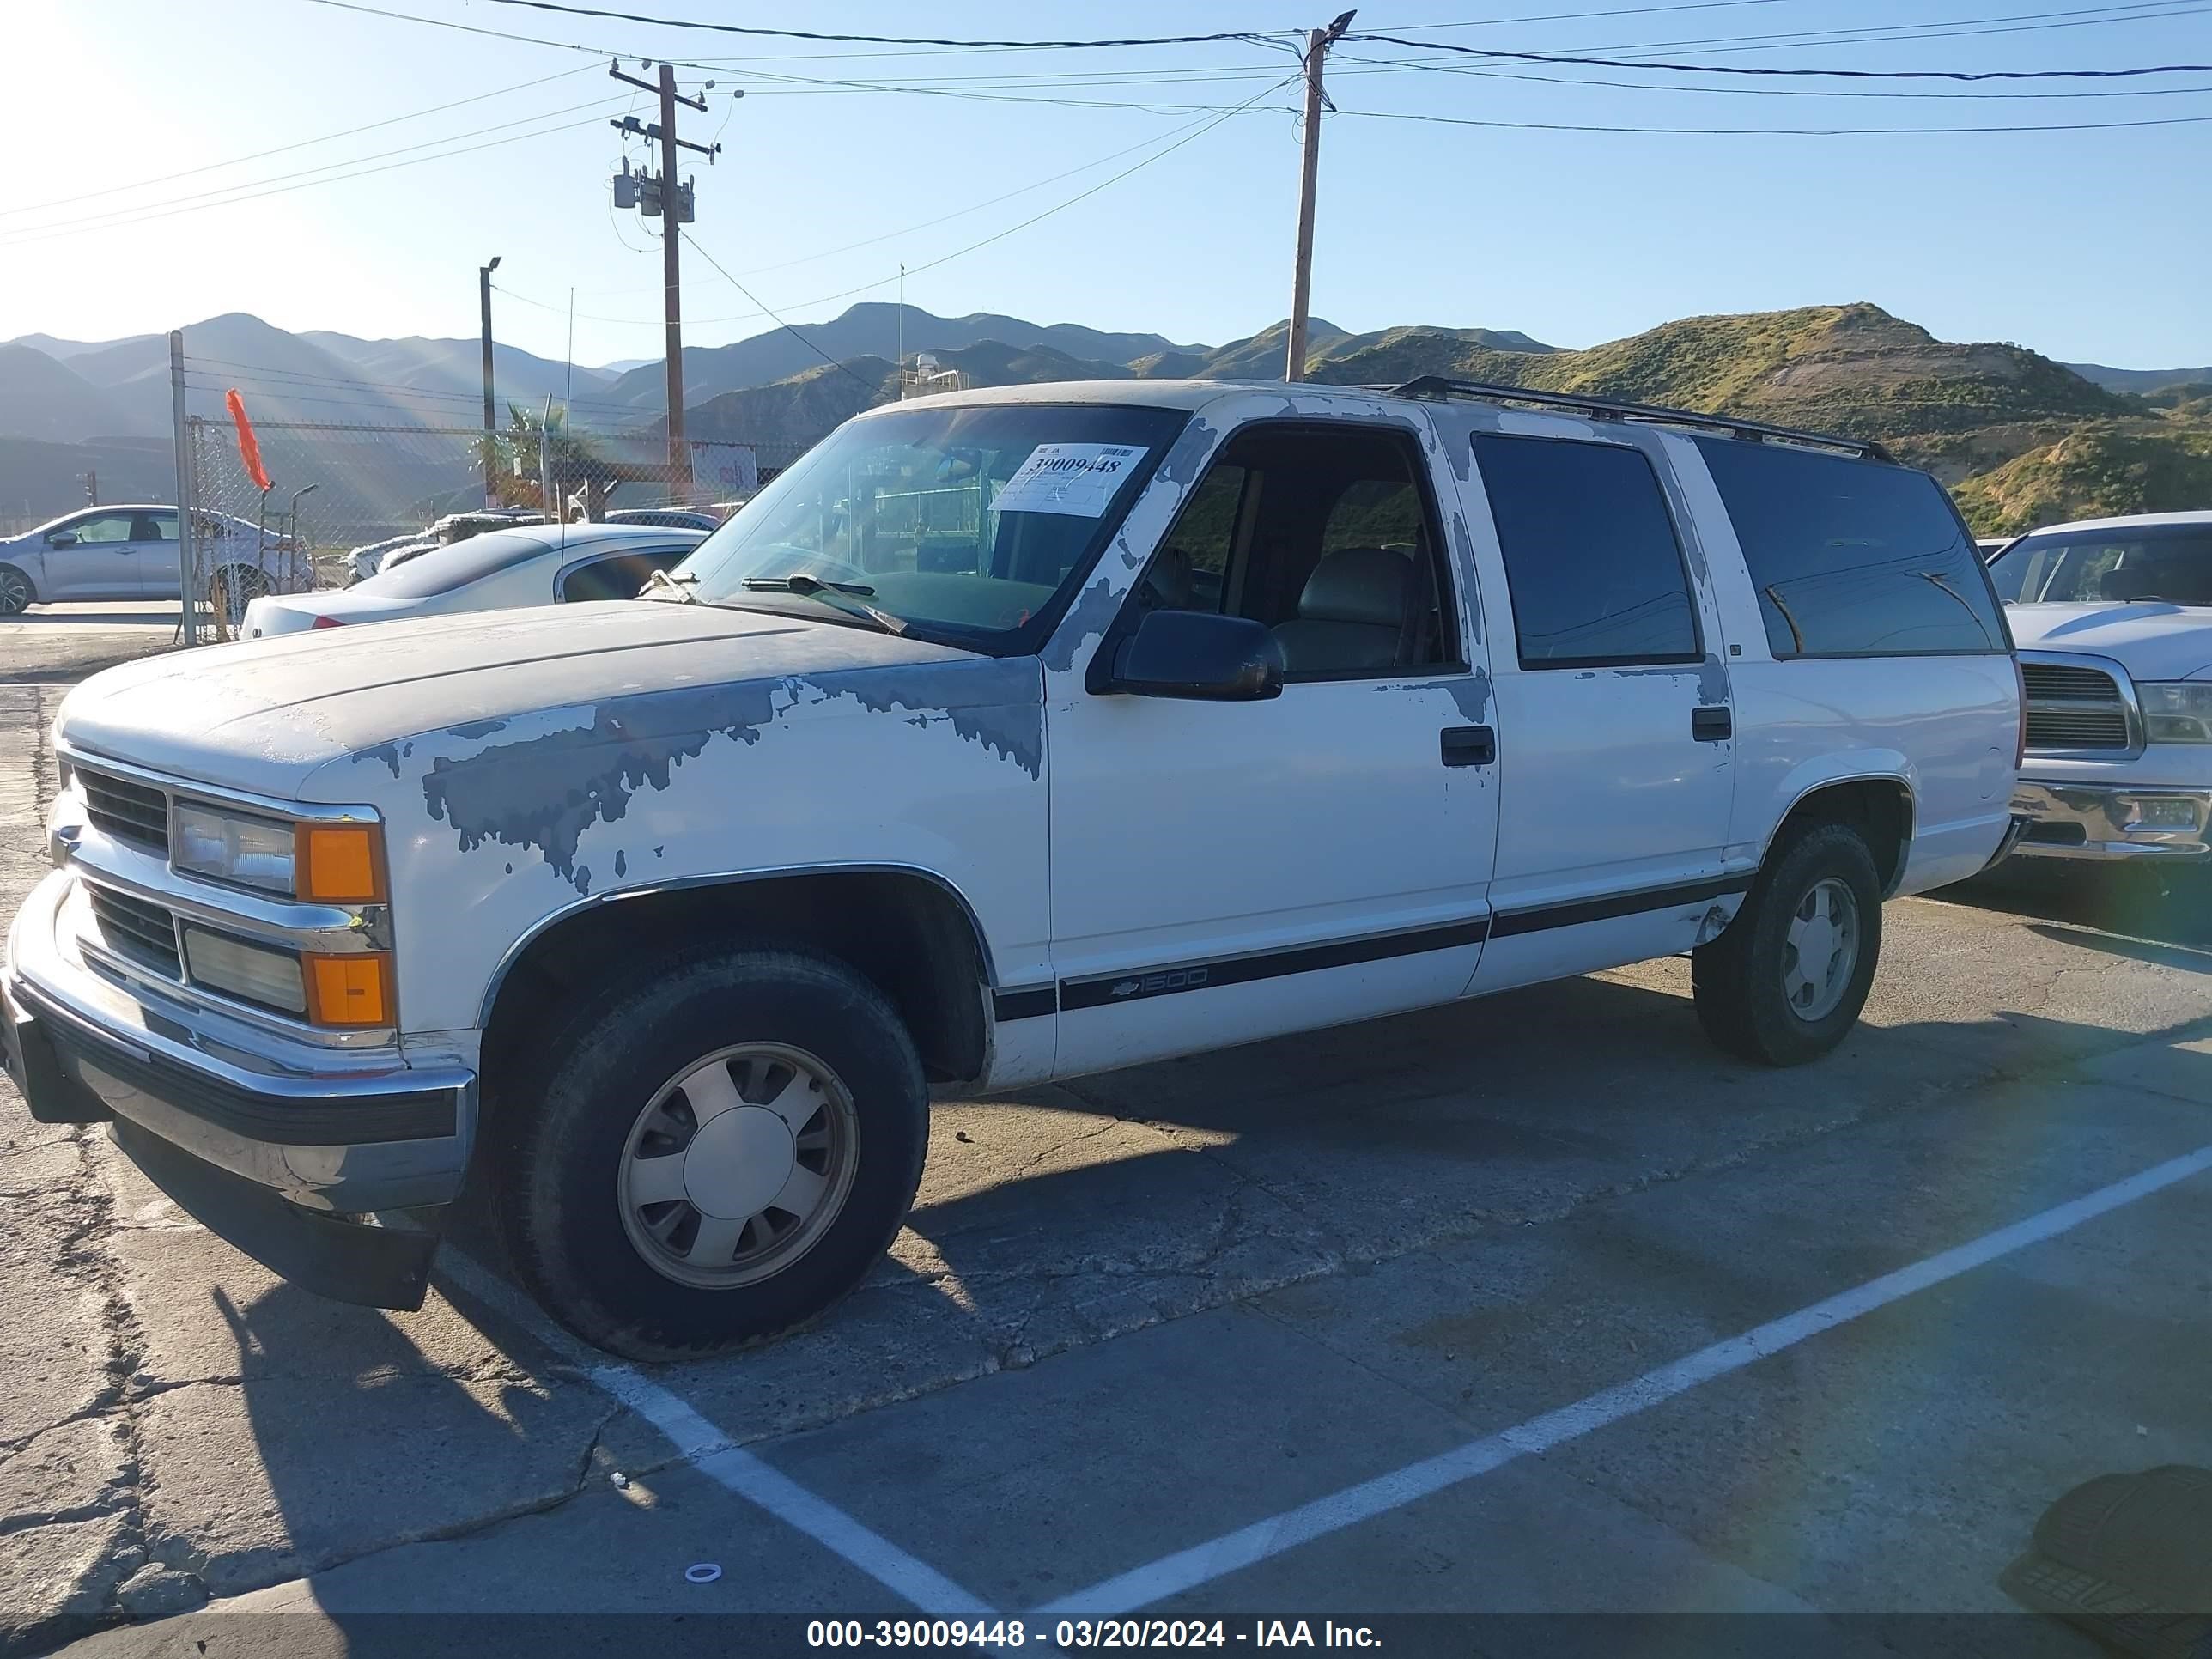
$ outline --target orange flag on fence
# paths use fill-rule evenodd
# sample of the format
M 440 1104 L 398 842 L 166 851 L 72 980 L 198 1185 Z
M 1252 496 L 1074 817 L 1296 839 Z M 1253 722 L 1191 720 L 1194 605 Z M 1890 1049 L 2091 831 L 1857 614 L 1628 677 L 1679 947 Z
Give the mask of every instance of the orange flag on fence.
M 241 459 L 246 471 L 258 489 L 265 494 L 273 487 L 262 461 L 258 443 L 239 391 L 233 387 L 226 394 L 226 406 L 236 428 Z

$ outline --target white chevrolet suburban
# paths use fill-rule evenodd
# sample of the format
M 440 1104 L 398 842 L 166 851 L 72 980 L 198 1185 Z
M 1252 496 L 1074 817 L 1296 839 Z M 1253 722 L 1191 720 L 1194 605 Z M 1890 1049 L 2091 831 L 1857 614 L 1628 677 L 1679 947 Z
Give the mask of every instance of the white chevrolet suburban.
M 2040 529 L 2011 544 L 1990 570 L 2018 641 L 2027 690 L 2027 747 L 2014 807 L 2027 821 L 2019 853 L 2212 872 L 2212 510 L 2087 520 Z
M 1972 538 L 1939 486 L 1873 446 L 1667 410 L 1434 380 L 1394 389 L 1125 382 L 998 389 L 901 403 L 843 425 L 635 602 L 439 618 L 225 647 L 107 672 L 77 688 L 59 713 L 53 862 L 11 933 L 0 1030 L 36 1115 L 109 1121 L 122 1148 L 213 1230 L 313 1290 L 382 1306 L 420 1304 L 444 1206 L 478 1168 L 518 1272 L 552 1312 L 592 1341 L 630 1356 L 677 1358 L 769 1336 L 817 1315 L 865 1275 L 899 1229 L 920 1177 L 932 1088 L 988 1091 L 1462 999 L 1658 956 L 1691 953 L 1697 1015 L 1723 1048 L 1778 1065 L 1821 1055 L 1852 1027 L 1875 974 L 1885 898 L 1972 876 L 2008 847 L 2021 704 L 2009 635 Z

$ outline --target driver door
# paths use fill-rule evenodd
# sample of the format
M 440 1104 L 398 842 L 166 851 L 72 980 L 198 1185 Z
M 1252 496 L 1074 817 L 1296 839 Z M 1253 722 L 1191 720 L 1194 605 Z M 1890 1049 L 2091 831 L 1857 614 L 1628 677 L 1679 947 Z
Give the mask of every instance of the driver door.
M 1282 649 L 1287 670 L 1279 697 L 1211 702 L 1127 693 L 1046 656 L 1053 835 L 1052 918 L 1060 1012 L 1056 1072 L 1070 1075 L 1451 1000 L 1462 992 L 1483 949 L 1498 807 L 1480 631 L 1469 624 L 1461 577 L 1446 558 L 1416 416 L 1402 422 L 1259 422 L 1234 433 L 1191 490 L 1099 650 L 1110 653 L 1146 610 L 1214 611 L 1266 624 Z

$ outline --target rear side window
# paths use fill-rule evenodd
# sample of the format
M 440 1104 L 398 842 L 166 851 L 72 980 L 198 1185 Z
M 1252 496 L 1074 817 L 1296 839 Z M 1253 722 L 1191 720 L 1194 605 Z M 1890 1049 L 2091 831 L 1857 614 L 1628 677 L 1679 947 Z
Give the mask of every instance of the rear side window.
M 1776 657 L 1963 653 L 2008 649 L 2008 638 L 1991 595 L 1978 548 L 1939 485 L 1924 473 L 1885 463 L 1721 438 L 1697 437 L 1697 442 L 1734 526 L 1759 598 L 1771 651 Z
M 1473 442 L 1505 565 L 1522 668 L 1553 668 L 1698 659 L 1699 644 L 1692 604 L 1675 531 L 1656 474 L 1641 450 L 1614 444 L 1478 434 Z

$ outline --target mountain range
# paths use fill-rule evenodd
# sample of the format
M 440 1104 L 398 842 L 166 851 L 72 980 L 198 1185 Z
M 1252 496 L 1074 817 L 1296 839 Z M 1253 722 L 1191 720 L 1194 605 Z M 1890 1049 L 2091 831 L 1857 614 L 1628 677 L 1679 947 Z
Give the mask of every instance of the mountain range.
M 2212 367 L 2153 370 L 2062 363 L 2013 343 L 1950 343 L 1869 303 L 1682 319 L 1585 350 L 1559 349 L 1513 331 L 1416 325 L 1355 333 L 1316 319 L 1309 325 L 1309 376 L 1337 384 L 1394 384 L 1431 374 L 1693 408 L 1883 439 L 1954 487 L 1978 527 L 1994 532 L 2062 514 L 2212 504 Z M 899 394 L 898 357 L 925 354 L 969 386 L 1083 379 L 1279 379 L 1288 325 L 1280 323 L 1219 346 L 982 313 L 952 318 L 873 302 L 800 331 L 779 328 L 729 344 L 684 351 L 688 434 L 785 447 L 809 442 L 856 411 Z M 169 344 L 162 334 L 92 343 L 31 333 L 0 345 L 0 513 L 34 520 L 81 502 L 82 474 L 97 471 L 104 499 L 165 497 L 173 487 Z M 471 431 L 481 422 L 480 344 L 474 339 L 370 340 L 324 330 L 293 334 L 243 313 L 227 313 L 185 330 L 189 412 L 220 418 L 225 390 L 239 388 L 258 424 Z M 495 353 L 499 404 L 563 403 L 578 428 L 647 435 L 663 427 L 664 371 L 659 360 L 572 367 L 501 344 Z M 349 445 L 349 465 L 378 440 L 361 433 L 292 442 Z

